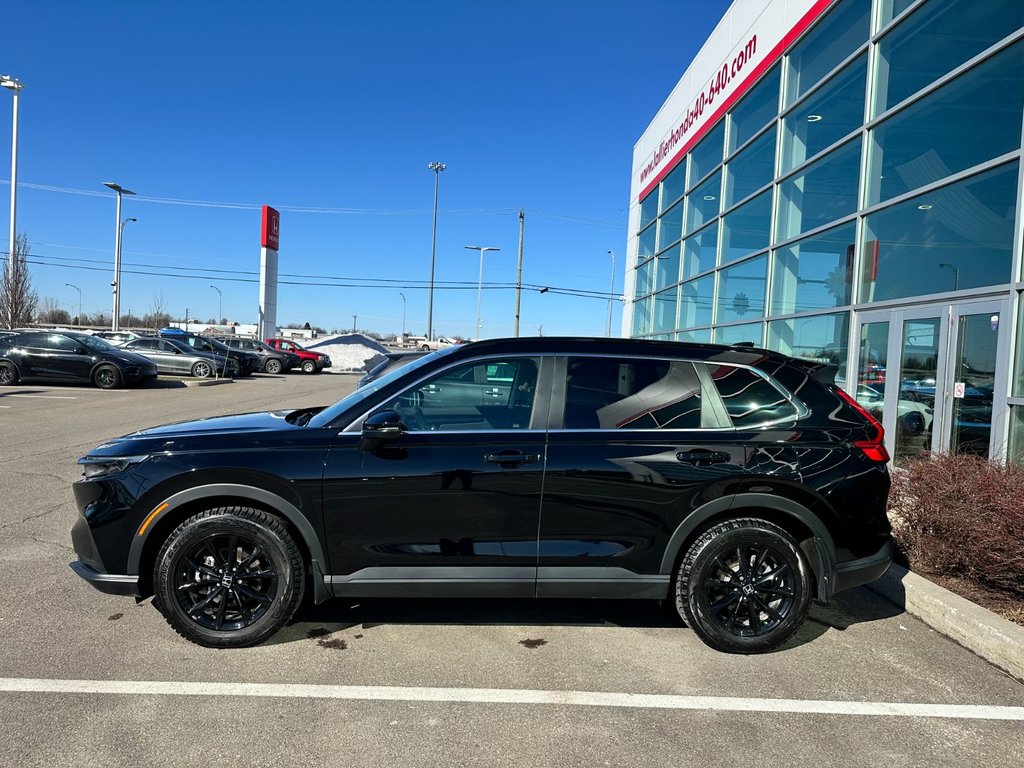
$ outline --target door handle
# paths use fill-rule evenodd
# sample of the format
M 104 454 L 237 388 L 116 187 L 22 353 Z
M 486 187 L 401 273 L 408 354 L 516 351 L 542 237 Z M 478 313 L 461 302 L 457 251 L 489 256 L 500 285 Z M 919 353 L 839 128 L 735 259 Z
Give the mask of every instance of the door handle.
M 677 460 L 681 462 L 695 464 L 705 464 L 726 463 L 731 460 L 730 454 L 723 451 L 714 451 L 702 449 L 678 452 L 676 455 Z
M 485 460 L 489 463 L 495 463 L 504 467 L 509 465 L 509 467 L 529 463 L 535 463 L 540 461 L 540 454 L 529 454 L 517 451 L 510 451 L 485 455 Z

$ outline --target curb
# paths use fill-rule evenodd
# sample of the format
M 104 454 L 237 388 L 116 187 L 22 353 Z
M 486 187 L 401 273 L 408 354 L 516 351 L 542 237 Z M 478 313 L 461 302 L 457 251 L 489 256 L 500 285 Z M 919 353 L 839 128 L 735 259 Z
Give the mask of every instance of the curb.
M 186 386 L 197 386 L 201 387 L 206 386 L 213 386 L 223 384 L 229 384 L 234 383 L 234 380 L 230 378 L 216 378 L 212 379 L 200 379 L 192 381 L 186 381 Z
M 933 628 L 1019 680 L 1024 681 L 1024 628 L 912 572 L 894 563 L 879 580 L 866 586 L 907 612 L 917 617 Z

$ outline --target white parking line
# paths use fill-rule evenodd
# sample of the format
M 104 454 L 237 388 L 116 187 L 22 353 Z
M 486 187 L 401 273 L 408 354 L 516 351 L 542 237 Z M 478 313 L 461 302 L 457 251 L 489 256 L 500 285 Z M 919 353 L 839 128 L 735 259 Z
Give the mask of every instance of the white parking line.
M 282 684 L 153 681 L 123 681 L 0 678 L 0 692 L 29 693 L 189 696 L 290 698 L 422 702 L 444 702 L 525 705 L 549 705 L 687 710 L 906 717 L 1024 721 L 1024 707 L 1008 706 L 930 704 L 878 702 L 778 699 L 538 690 Z
M 53 399 L 74 400 L 78 399 L 77 397 L 67 396 L 34 395 L 24 394 L 11 394 L 5 396 L 12 397 L 42 399 Z

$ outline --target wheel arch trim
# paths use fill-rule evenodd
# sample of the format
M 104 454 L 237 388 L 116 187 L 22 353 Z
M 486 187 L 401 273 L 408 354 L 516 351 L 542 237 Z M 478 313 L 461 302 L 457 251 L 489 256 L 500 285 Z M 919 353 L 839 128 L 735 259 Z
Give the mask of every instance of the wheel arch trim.
M 812 552 L 804 551 L 818 580 L 818 599 L 827 601 L 835 590 L 837 563 L 836 550 L 832 535 L 820 519 L 804 506 L 790 499 L 770 494 L 756 493 L 740 493 L 731 496 L 715 499 L 699 507 L 686 516 L 671 535 L 662 558 L 660 573 L 671 574 L 683 546 L 690 537 L 712 518 L 735 509 L 765 509 L 782 514 L 800 523 L 812 533 L 814 547 Z
M 129 552 L 127 567 L 129 573 L 137 574 L 146 543 L 156 523 L 185 504 L 204 499 L 228 496 L 257 502 L 267 506 L 281 515 L 298 531 L 312 559 L 317 565 L 325 562 L 323 550 L 319 538 L 307 517 L 296 507 L 285 499 L 274 493 L 254 486 L 226 483 L 204 484 L 174 494 L 160 502 L 154 509 L 164 508 L 157 514 L 147 518 L 143 532 L 134 536 Z

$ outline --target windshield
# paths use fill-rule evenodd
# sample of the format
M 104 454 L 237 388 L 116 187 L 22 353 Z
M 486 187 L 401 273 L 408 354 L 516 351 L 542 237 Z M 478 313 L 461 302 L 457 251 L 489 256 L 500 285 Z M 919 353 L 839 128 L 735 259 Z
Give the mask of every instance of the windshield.
M 119 349 L 117 346 L 100 337 L 84 335 L 72 337 L 77 341 L 93 351 L 100 351 L 107 352 Z
M 212 349 L 224 352 L 230 350 L 227 346 L 220 342 L 214 339 L 206 337 L 197 337 L 197 341 L 204 342 L 212 347 Z M 202 349 L 202 346 L 198 344 L 198 348 Z
M 320 427 L 328 425 L 336 418 L 347 410 L 356 406 L 362 401 L 371 399 L 373 395 L 399 378 L 408 375 L 412 376 L 414 372 L 442 356 L 448 355 L 455 351 L 458 347 L 453 347 L 425 355 L 411 363 L 396 368 L 353 392 L 314 416 L 307 424 L 311 427 Z

